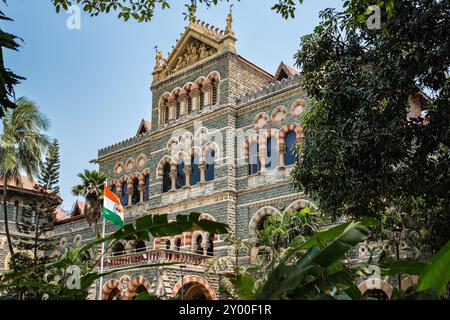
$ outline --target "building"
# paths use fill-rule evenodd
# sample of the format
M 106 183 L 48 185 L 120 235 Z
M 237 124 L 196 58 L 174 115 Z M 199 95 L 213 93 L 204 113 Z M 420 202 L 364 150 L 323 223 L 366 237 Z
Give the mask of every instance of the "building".
M 13 241 L 16 241 L 19 237 L 28 237 L 21 229 L 21 225 L 26 221 L 36 225 L 37 221 L 37 217 L 34 209 L 37 203 L 43 200 L 44 196 L 42 187 L 35 181 L 25 176 L 20 176 L 21 184 L 18 184 L 14 179 L 10 179 L 7 183 L 8 189 L 8 200 L 7 209 L 10 234 Z M 4 211 L 3 207 L 4 189 L 4 180 L 0 177 L 0 204 L 1 202 L 0 212 L 0 273 L 10 269 L 10 257 L 4 225 Z M 34 253 L 30 250 L 26 250 L 26 254 L 33 258 Z M 57 202 L 62 204 L 62 200 L 58 197 Z
M 151 122 L 142 120 L 134 137 L 100 150 L 95 161 L 108 177 L 109 186 L 119 197 L 126 210 L 125 223 L 131 223 L 137 218 L 147 215 L 168 214 L 171 219 L 194 211 L 201 212 L 204 218 L 228 224 L 232 232 L 244 240 L 255 241 L 258 230 L 266 217 L 287 210 L 295 210 L 315 206 L 305 195 L 293 189 L 290 180 L 290 173 L 295 163 L 293 152 L 294 145 L 302 142 L 303 136 L 299 117 L 308 107 L 308 99 L 300 86 L 300 73 L 281 62 L 274 76 L 237 54 L 235 45 L 237 40 L 232 27 L 233 18 L 229 13 L 225 30 L 220 30 L 193 17 L 170 53 L 165 58 L 161 52 L 157 52 L 151 88 L 153 94 Z M 121 272 L 105 278 L 102 287 L 92 287 L 91 298 L 98 297 L 105 300 L 123 299 L 130 300 L 142 291 L 165 298 L 177 298 L 183 290 L 185 299 L 218 299 L 218 276 L 205 272 L 205 267 L 210 259 L 235 255 L 222 236 L 195 231 L 168 238 L 157 238 L 147 242 L 119 242 L 112 244 L 105 260 L 106 271 L 131 266 L 144 266 L 137 271 Z M 58 212 L 58 221 L 50 236 L 59 239 L 59 246 L 52 254 L 57 255 L 68 247 L 78 247 L 93 238 L 93 231 L 83 218 L 83 205 L 78 203 L 69 217 L 63 212 Z M 376 282 L 364 282 L 359 285 L 363 290 L 381 290 L 389 296 L 393 286 L 379 278 Z M 240 254 L 238 263 L 245 264 L 257 258 L 256 248 Z M 175 266 L 153 268 L 152 264 L 160 262 L 182 262 L 185 267 Z M 113 232 L 115 227 L 107 223 L 107 233 Z M 88 252 L 86 260 L 93 256 L 93 252 Z

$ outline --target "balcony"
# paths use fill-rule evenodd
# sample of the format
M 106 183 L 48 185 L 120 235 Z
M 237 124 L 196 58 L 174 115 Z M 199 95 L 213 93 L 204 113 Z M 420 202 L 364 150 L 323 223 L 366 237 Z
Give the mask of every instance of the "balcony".
M 105 269 L 123 268 L 128 267 L 142 265 L 148 265 L 150 266 L 154 264 L 165 263 L 179 263 L 196 266 L 204 266 L 211 257 L 201 255 L 187 252 L 183 252 L 167 250 L 152 250 L 148 251 L 125 255 L 115 256 L 109 255 L 105 257 L 104 264 Z

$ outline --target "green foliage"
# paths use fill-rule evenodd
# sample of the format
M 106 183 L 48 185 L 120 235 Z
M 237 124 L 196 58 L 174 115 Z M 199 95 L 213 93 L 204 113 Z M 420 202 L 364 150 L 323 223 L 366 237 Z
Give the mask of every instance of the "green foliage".
M 12 241 L 9 230 L 7 209 L 8 193 L 8 182 L 15 181 L 16 185 L 22 186 L 21 172 L 24 172 L 28 178 L 33 178 L 39 171 L 42 165 L 42 155 L 49 142 L 47 137 L 42 131 L 46 130 L 49 124 L 47 119 L 40 113 L 35 103 L 24 98 L 19 98 L 16 109 L 7 109 L 3 121 L 3 133 L 0 134 L 0 176 L 3 180 L 3 201 L 4 225 L 9 251 L 12 257 L 12 265 L 14 269 L 14 250 Z
M 49 146 L 46 153 L 46 159 L 43 166 L 38 179 L 38 183 L 46 190 L 48 190 L 55 194 L 59 194 L 59 171 L 60 167 L 59 150 L 59 143 L 57 139 L 54 139 Z
M 5 66 L 3 56 L 3 49 L 7 49 L 15 51 L 19 51 L 18 50 L 20 46 L 18 41 L 22 40 L 15 35 L 6 32 L 2 29 L 0 29 L 0 119 L 4 116 L 6 109 L 14 109 L 17 105 L 15 101 L 14 86 L 20 83 L 20 81 L 26 79 L 22 77 L 17 75 L 12 71 Z M 0 21 L 12 21 L 12 19 L 8 17 L 0 10 Z M 5 0 L 2 1 L 6 4 Z
M 95 234 L 97 234 L 96 227 L 98 221 L 101 216 L 102 212 L 103 198 L 103 191 L 107 178 L 106 174 L 93 170 L 95 171 L 84 170 L 83 173 L 78 174 L 78 176 L 81 180 L 81 184 L 73 187 L 71 192 L 76 196 L 83 196 L 86 201 L 84 212 L 84 216 L 90 225 L 95 224 Z
M 367 1 L 346 1 L 347 11 L 338 13 L 330 9 L 321 13 L 322 21 L 312 34 L 303 37 L 301 47 L 296 56 L 298 64 L 302 69 L 302 85 L 311 100 L 312 108 L 301 118 L 306 141 L 298 150 L 299 162 L 293 173 L 296 186 L 317 200 L 323 213 L 332 217 L 348 216 L 356 218 L 367 216 L 383 220 L 378 237 L 387 229 L 392 229 L 394 221 L 408 229 L 408 235 L 413 234 L 417 245 L 428 244 L 421 251 L 436 251 L 450 240 L 450 171 L 449 132 L 450 116 L 449 107 L 450 97 L 449 82 L 450 48 L 449 19 L 450 5 L 448 1 L 397 0 L 394 7 L 391 1 L 383 1 L 390 12 L 382 10 L 382 29 L 372 30 L 355 18 L 355 14 L 365 12 Z M 427 112 L 416 118 L 408 118 L 409 104 L 414 98 L 426 106 Z
M 98 256 L 92 263 L 81 263 L 80 258 L 84 252 L 98 248 L 99 244 L 106 243 L 111 244 L 119 240 L 148 240 L 150 235 L 154 237 L 167 236 L 175 236 L 187 231 L 198 230 L 203 230 L 213 234 L 224 234 L 228 232 L 227 226 L 223 224 L 211 221 L 203 220 L 199 220 L 200 213 L 192 213 L 188 216 L 177 216 L 176 222 L 169 222 L 167 215 L 155 216 L 146 216 L 139 219 L 133 224 L 126 225 L 124 228 L 106 237 L 92 241 L 80 248 L 71 249 L 55 260 L 20 270 L 2 274 L 0 278 L 0 290 L 15 288 L 32 288 L 45 294 L 46 298 L 52 300 L 82 300 L 86 299 L 90 286 L 101 277 L 128 270 L 135 270 L 141 268 L 148 268 L 148 265 L 139 266 L 112 270 L 101 274 L 97 272 L 97 266 L 102 256 Z M 71 272 L 68 272 L 75 267 L 80 270 L 80 288 L 68 288 L 67 283 L 71 281 Z M 46 280 L 34 281 L 27 280 L 36 273 L 38 269 L 43 269 L 46 273 Z M 155 268 L 171 265 L 174 263 L 158 263 L 151 266 Z

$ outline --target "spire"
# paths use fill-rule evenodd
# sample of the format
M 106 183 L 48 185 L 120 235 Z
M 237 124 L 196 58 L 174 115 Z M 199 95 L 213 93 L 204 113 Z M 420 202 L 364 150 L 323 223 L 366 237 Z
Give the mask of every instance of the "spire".
M 232 10 L 233 4 L 230 5 L 230 10 L 226 20 L 226 24 L 227 24 L 225 31 L 226 34 L 232 34 L 233 32 L 232 27 L 233 19 Z

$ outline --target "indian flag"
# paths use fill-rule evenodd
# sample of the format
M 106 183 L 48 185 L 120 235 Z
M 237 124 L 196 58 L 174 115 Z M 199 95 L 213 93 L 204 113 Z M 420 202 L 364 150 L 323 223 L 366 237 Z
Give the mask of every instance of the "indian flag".
M 121 204 L 119 199 L 109 188 L 105 187 L 104 190 L 104 198 L 103 213 L 103 217 L 111 222 L 120 228 L 122 228 L 124 224 L 124 210 Z

